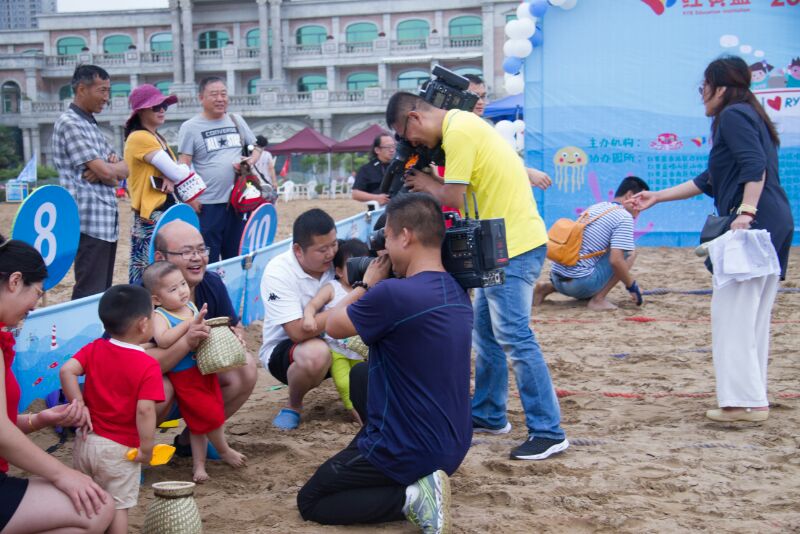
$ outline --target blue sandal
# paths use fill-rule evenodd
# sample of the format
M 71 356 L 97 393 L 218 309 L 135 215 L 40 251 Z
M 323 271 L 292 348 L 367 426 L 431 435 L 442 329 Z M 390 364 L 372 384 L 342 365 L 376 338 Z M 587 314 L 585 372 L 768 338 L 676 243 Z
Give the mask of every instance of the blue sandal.
M 287 408 L 283 408 L 273 420 L 272 425 L 283 430 L 291 430 L 296 429 L 299 425 L 301 417 L 300 413 L 296 411 Z

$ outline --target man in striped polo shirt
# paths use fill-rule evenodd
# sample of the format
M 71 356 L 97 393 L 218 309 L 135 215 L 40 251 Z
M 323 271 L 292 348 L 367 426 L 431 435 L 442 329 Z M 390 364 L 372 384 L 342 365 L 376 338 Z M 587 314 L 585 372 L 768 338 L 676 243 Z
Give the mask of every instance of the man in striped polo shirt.
M 639 214 L 630 202 L 632 196 L 650 188 L 641 178 L 630 176 L 623 179 L 616 192 L 613 201 L 594 204 L 588 208 L 589 220 L 603 214 L 585 227 L 580 252 L 581 257 L 605 250 L 607 253 L 579 260 L 573 267 L 553 262 L 550 281 L 537 283 L 534 292 L 534 306 L 540 305 L 549 294 L 556 292 L 580 300 L 587 300 L 587 308 L 593 310 L 603 310 L 616 309 L 616 305 L 606 299 L 607 295 L 617 283 L 622 282 L 637 306 L 642 304 L 641 292 L 631 272 L 636 255 L 634 241 L 634 218 Z

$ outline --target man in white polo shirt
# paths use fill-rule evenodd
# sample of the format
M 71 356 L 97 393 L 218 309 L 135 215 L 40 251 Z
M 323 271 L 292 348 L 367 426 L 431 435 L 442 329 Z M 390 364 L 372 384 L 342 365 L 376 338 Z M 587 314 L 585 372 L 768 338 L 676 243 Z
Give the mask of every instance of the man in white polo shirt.
M 295 221 L 293 227 L 293 243 L 291 249 L 273 258 L 266 267 L 261 281 L 260 292 L 265 309 L 262 345 L 259 356 L 263 364 L 275 378 L 288 386 L 289 396 L 288 403 L 273 420 L 273 425 L 280 429 L 289 430 L 296 428 L 300 423 L 303 399 L 307 392 L 319 385 L 329 374 L 331 362 L 331 350 L 321 336 L 324 330 L 328 312 L 320 312 L 316 317 L 317 329 L 309 332 L 303 329 L 303 309 L 322 287 L 334 279 L 333 260 L 338 248 L 335 223 L 327 213 L 319 209 L 312 209 L 300 215 Z

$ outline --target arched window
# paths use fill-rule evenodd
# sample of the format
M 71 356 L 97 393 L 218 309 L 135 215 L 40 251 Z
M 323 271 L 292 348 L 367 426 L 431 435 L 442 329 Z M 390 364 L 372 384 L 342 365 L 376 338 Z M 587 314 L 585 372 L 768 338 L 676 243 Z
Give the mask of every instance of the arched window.
M 199 36 L 199 49 L 218 49 L 223 47 L 229 42 L 229 35 L 224 31 L 220 30 L 204 31 Z
M 454 69 L 454 72 L 462 76 L 469 74 L 473 74 L 478 76 L 483 77 L 482 69 L 475 67 L 462 67 L 460 68 Z
M 320 89 L 327 89 L 327 78 L 323 75 L 304 75 L 298 79 L 297 86 L 299 92 L 308 92 Z
M 58 40 L 56 46 L 58 56 L 59 55 L 75 55 L 81 52 L 81 50 L 87 45 L 84 39 L 80 37 L 65 37 Z
M 62 86 L 59 90 L 59 100 L 63 100 L 72 99 L 74 96 L 74 92 L 72 86 L 69 84 Z
M 247 88 L 247 94 L 251 95 L 256 94 L 258 93 L 258 89 L 257 85 L 260 80 L 260 78 L 253 78 L 248 81 Z
M 296 34 L 296 44 L 301 45 L 311 45 L 309 46 L 319 45 L 325 41 L 327 35 L 327 31 L 325 27 L 316 25 L 306 25 L 308 26 L 303 26 L 297 29 Z
M 133 43 L 131 37 L 127 35 L 113 35 L 106 37 L 103 41 L 103 47 L 104 53 L 113 54 L 125 53 Z
M 350 44 L 357 43 L 370 43 L 378 38 L 378 27 L 373 23 L 363 22 L 349 25 L 346 30 L 346 42 Z
M 154 33 L 150 38 L 150 50 L 154 52 L 167 51 L 172 51 L 173 47 L 172 34 L 168 32 Z
M 378 82 L 378 78 L 377 74 L 369 72 L 360 72 L 358 73 L 353 73 L 347 77 L 347 90 L 351 91 L 358 90 L 362 90 L 367 87 L 377 86 Z
M 111 84 L 110 93 L 110 97 L 118 97 L 122 96 L 127 97 L 130 95 L 131 89 L 130 83 L 122 82 L 116 82 Z
M 0 89 L 0 94 L 2 98 L 2 113 L 19 113 L 20 109 L 21 91 L 19 86 L 16 82 L 10 81 L 6 81 Z
M 451 37 L 466 36 L 482 36 L 482 22 L 480 17 L 467 15 L 453 18 L 449 23 L 449 34 Z
M 415 90 L 425 81 L 430 79 L 430 75 L 428 72 L 421 70 L 414 70 L 412 71 L 408 71 L 401 73 L 398 77 L 398 89 Z
M 401 21 L 397 26 L 397 40 L 401 42 L 416 41 L 421 41 L 426 39 L 430 32 L 430 26 L 427 20 L 419 19 Z
M 170 87 L 171 87 L 172 81 L 168 80 L 163 80 L 152 84 L 164 95 L 168 95 Z
M 245 40 L 247 48 L 260 48 L 260 28 L 255 28 L 247 31 Z M 268 47 L 272 47 L 272 29 L 268 27 Z

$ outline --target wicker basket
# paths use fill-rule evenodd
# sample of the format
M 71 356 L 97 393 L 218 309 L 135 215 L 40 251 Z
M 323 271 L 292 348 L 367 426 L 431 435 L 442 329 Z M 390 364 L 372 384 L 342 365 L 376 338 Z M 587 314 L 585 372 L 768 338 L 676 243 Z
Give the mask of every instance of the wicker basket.
M 195 484 L 191 482 L 173 481 L 153 483 L 155 500 L 148 506 L 141 533 L 146 534 L 202 534 L 202 524 L 198 508 L 193 497 Z
M 205 322 L 211 328 L 209 337 L 201 342 L 196 351 L 196 362 L 201 374 L 205 375 L 222 372 L 246 365 L 245 350 L 241 343 L 234 333 L 229 329 L 229 317 L 218 317 L 210 319 Z

